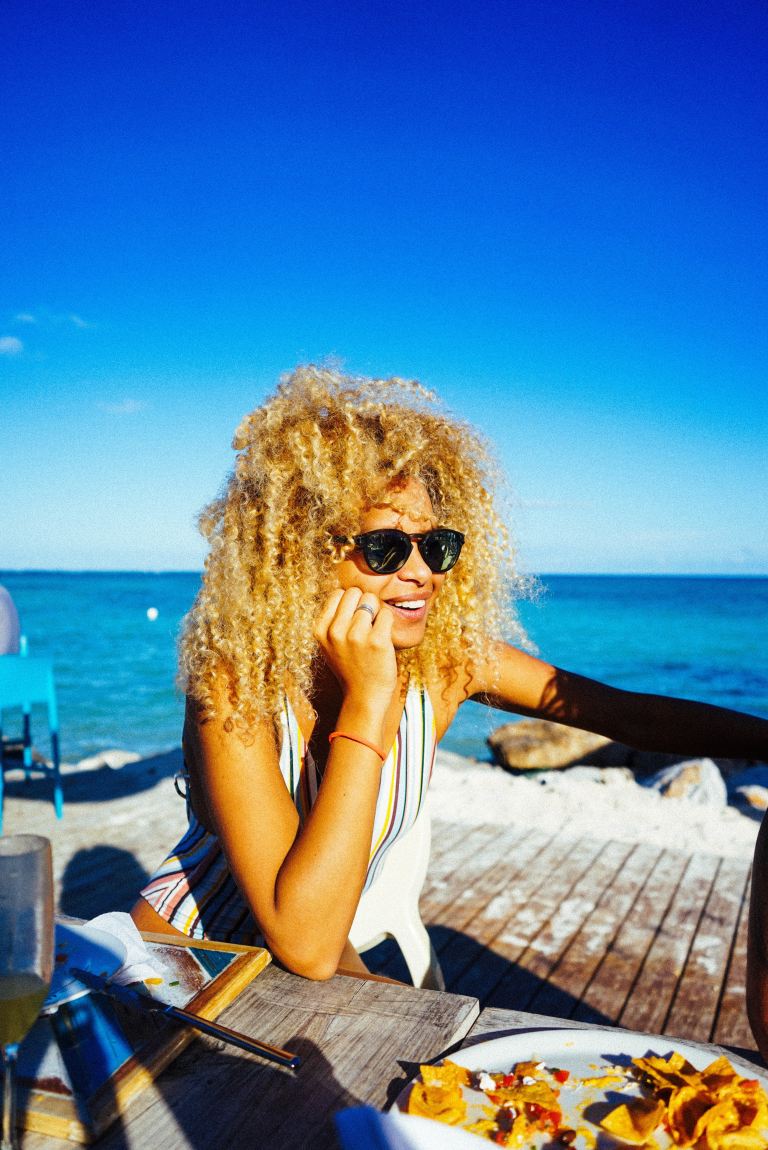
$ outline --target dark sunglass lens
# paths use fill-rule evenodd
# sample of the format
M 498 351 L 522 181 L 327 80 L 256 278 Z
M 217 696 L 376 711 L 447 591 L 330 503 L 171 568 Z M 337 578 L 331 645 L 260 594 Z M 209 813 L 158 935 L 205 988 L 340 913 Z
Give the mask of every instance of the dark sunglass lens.
M 442 530 L 438 529 L 427 534 L 420 545 L 421 552 L 427 564 L 434 573 L 443 573 L 449 571 L 455 564 L 459 557 L 463 542 L 463 538 L 460 533 L 452 530 Z
M 411 549 L 410 539 L 403 533 L 394 530 L 368 533 L 361 538 L 361 548 L 367 564 L 373 572 L 385 574 L 394 572 L 403 566 L 407 559 Z

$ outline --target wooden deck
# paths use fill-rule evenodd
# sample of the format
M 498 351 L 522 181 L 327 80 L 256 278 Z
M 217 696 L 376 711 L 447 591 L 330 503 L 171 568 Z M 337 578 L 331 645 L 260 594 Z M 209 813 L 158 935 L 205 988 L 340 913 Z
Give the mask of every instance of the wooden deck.
M 422 898 L 422 915 L 438 952 L 449 990 L 479 998 L 483 1006 L 503 1007 L 717 1043 L 755 1054 L 755 1045 L 746 1020 L 744 1000 L 749 861 L 702 854 L 685 854 L 650 846 L 547 836 L 539 832 L 488 826 L 469 827 L 434 822 L 431 865 Z M 185 826 L 184 804 L 174 793 L 171 777 L 180 764 L 177 752 L 115 771 L 104 769 L 70 777 L 65 781 L 65 817 L 55 821 L 45 782 L 8 781 L 4 832 L 44 833 L 53 839 L 60 908 L 67 913 L 87 917 L 108 909 L 128 909 L 141 883 Z M 392 943 L 369 952 L 378 971 L 405 978 L 403 961 Z

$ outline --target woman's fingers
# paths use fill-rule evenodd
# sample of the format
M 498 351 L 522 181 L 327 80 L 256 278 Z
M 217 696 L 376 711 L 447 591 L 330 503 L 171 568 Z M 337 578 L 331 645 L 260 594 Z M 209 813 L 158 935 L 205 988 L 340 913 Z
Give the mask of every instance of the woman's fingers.
M 353 686 L 381 687 L 385 682 L 392 690 L 396 684 L 397 670 L 394 649 L 391 642 L 392 614 L 372 592 L 363 593 L 358 587 L 334 591 L 324 605 L 315 625 L 315 637 L 324 649 L 327 660 L 339 680 L 349 688 Z
M 338 588 L 331 593 L 316 618 L 313 630 L 314 636 L 321 643 L 325 640 L 330 625 L 335 616 L 341 600 L 345 593 L 342 589 Z
M 370 631 L 374 624 L 379 612 L 380 603 L 376 596 L 369 593 L 363 593 L 353 610 L 349 627 L 355 626 L 363 635 L 366 627 Z
M 394 616 L 392 610 L 382 604 L 373 623 L 373 634 L 382 641 L 387 641 L 391 644 L 391 637 L 394 620 Z

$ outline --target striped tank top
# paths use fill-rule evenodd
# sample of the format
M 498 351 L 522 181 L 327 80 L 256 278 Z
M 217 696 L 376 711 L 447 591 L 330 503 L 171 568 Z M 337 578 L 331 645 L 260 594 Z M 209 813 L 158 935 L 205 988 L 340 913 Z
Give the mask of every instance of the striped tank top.
M 264 940 L 230 872 L 218 837 L 205 829 L 188 807 L 189 824 L 186 833 L 141 891 L 143 898 L 174 927 L 190 937 L 257 945 Z M 433 766 L 437 739 L 434 714 L 427 690 L 409 685 L 400 725 L 393 745 L 383 765 L 364 892 L 374 883 L 390 847 L 414 822 L 424 803 Z M 279 766 L 302 822 L 316 800 L 321 778 L 287 697 L 281 715 L 282 736 Z

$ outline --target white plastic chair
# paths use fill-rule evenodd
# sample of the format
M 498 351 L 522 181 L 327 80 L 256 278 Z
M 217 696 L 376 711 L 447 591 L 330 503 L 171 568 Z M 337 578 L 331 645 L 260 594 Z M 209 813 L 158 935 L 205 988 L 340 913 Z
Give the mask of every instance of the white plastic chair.
M 429 814 L 424 808 L 413 826 L 391 846 L 384 859 L 379 873 L 373 885 L 361 898 L 350 932 L 350 940 L 357 951 L 362 952 L 388 938 L 393 938 L 400 948 L 415 987 L 445 990 L 445 985 L 439 962 L 419 913 L 419 898 L 426 876 L 430 856 L 431 830 Z

